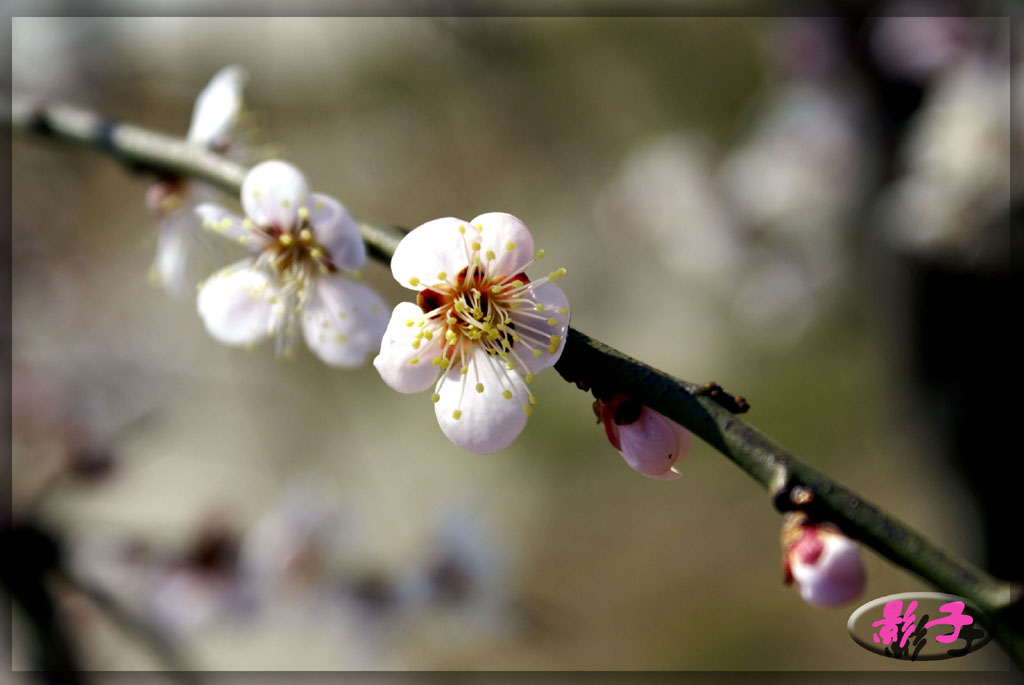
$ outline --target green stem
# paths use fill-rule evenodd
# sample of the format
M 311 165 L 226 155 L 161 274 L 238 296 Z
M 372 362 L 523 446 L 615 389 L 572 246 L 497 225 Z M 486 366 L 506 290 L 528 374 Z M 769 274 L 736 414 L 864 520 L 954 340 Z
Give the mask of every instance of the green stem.
M 731 460 L 771 493 L 778 510 L 805 509 L 817 519 L 831 521 L 849 535 L 897 565 L 921 577 L 941 591 L 965 597 L 985 613 L 997 639 L 1018 665 L 1024 666 L 1024 627 L 1020 618 L 1022 587 L 1018 584 L 999 581 L 959 557 L 950 554 L 865 499 L 804 462 L 758 430 L 725 409 L 697 385 L 680 380 L 632 358 L 572 328 L 556 368 L 565 379 L 584 387 L 607 386 L 648 406 L 681 424 Z M 197 178 L 238 196 L 246 168 L 198 146 L 131 125 L 111 123 L 92 113 L 64 105 L 31 102 L 15 97 L 12 109 L 13 128 L 100 149 L 134 169 Z M 360 229 L 371 256 L 387 263 L 405 232 L 401 228 L 360 220 Z M 802 488 L 799 507 L 791 497 L 796 488 Z

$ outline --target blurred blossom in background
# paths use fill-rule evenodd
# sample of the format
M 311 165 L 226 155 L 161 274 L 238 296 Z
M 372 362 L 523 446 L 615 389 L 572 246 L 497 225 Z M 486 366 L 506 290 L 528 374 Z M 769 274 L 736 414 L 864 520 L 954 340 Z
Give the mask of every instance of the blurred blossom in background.
M 569 275 L 561 284 L 573 306 L 573 326 L 660 369 L 695 382 L 715 381 L 750 400 L 753 424 L 937 542 L 1000 575 L 1021 578 L 1021 567 L 994 541 L 1019 514 L 1000 471 L 1007 436 L 996 429 L 1014 403 L 994 381 L 1010 373 L 1010 225 L 1019 226 L 1020 188 L 1010 184 L 1012 126 L 1010 21 L 1000 17 L 949 16 L 948 5 L 899 1 L 870 18 L 14 18 L 12 37 L 13 90 L 82 107 L 173 135 L 184 135 L 197 93 L 227 64 L 248 72 L 245 124 L 259 130 L 252 161 L 272 155 L 300 166 L 312 186 L 338 199 L 357 216 L 411 228 L 436 217 L 513 212 Z M 591 411 L 592 398 L 549 373 L 536 378 L 543 407 L 512 446 L 491 456 L 467 453 L 448 442 L 419 398 L 392 393 L 369 364 L 351 371 L 327 369 L 310 353 L 279 362 L 267 344 L 249 352 L 220 346 L 205 334 L 190 296 L 175 301 L 145 281 L 158 233 L 143 200 L 155 177 L 125 170 L 99 153 L 18 134 L 13 139 L 13 515 L 5 528 L 41 530 L 62 549 L 68 573 L 108 593 L 198 670 L 480 669 L 1000 670 L 1007 662 L 995 646 L 962 659 L 924 663 L 881 662 L 846 636 L 849 611 L 814 609 L 781 583 L 777 519 L 763 492 L 708 446 L 696 440 L 673 481 L 652 480 L 625 468 Z M 87 596 L 66 589 L 53 592 L 83 667 L 100 670 L 163 669 L 169 665 Z M 929 588 L 865 550 L 866 599 Z M 16 613 L 11 657 L 18 670 L 33 665 L 31 619 Z M 391 306 L 405 298 L 385 264 L 369 263 L 362 276 Z M 242 256 L 216 241 L 201 241 L 196 273 L 210 273 Z M 215 201 L 237 210 L 237 199 L 217 194 Z

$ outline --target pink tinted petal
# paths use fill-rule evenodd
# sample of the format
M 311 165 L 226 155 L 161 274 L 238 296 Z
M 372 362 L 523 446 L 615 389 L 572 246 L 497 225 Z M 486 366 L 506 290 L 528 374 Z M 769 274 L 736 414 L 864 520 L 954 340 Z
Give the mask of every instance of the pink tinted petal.
M 304 309 L 302 323 L 305 340 L 310 349 L 327 364 L 344 367 L 360 366 L 368 353 L 378 349 L 388 321 L 388 314 L 385 303 L 379 295 L 366 285 L 335 275 L 318 279 L 312 298 Z
M 631 424 L 617 426 L 620 445 L 620 452 L 630 467 L 642 474 L 653 478 L 670 479 L 677 477 L 678 473 L 671 471 L 676 462 L 685 455 L 690 443 L 689 433 L 661 414 L 645 406 L 641 412 L 639 419 Z
M 516 325 L 520 341 L 514 344 L 513 348 L 520 361 L 526 368 L 526 373 L 536 373 L 555 364 L 560 357 L 566 341 L 570 315 L 567 298 L 562 290 L 551 282 L 547 282 L 533 288 L 524 295 L 533 305 L 524 304 L 520 309 L 511 311 L 512 322 Z M 550 353 L 551 336 L 558 336 L 554 353 Z M 544 311 L 537 311 L 535 307 L 538 303 L 544 307 Z M 539 349 L 542 353 L 536 357 L 531 349 Z M 548 323 L 551 318 L 555 319 L 555 326 Z M 566 314 L 560 313 L 562 308 L 566 309 Z M 539 333 L 529 329 L 537 329 Z
M 381 349 L 373 363 L 387 385 L 398 392 L 407 393 L 422 392 L 433 385 L 440 371 L 439 367 L 432 364 L 432 359 L 440 354 L 442 335 L 438 329 L 431 329 L 432 340 L 420 339 L 419 347 L 414 347 L 417 334 L 431 324 L 417 325 L 425 319 L 418 305 L 404 301 L 395 307 L 381 342 Z
M 252 259 L 247 259 L 230 266 L 214 274 L 203 283 L 197 297 L 198 312 L 209 333 L 217 340 L 227 345 L 241 346 L 262 341 L 275 331 L 280 321 L 280 311 L 271 301 L 276 293 L 266 275 L 254 267 Z
M 866 576 L 857 545 L 844 535 L 818 529 L 814 531 L 824 548 L 810 564 L 801 559 L 800 546 L 806 543 L 806 539 L 800 541 L 791 548 L 788 556 L 791 573 L 800 590 L 801 597 L 810 604 L 825 608 L 832 608 L 848 603 L 862 594 L 866 585 Z
M 184 208 L 191 202 L 196 202 L 192 191 L 196 185 L 184 179 L 166 179 L 151 185 L 147 190 L 145 197 L 145 204 L 148 210 L 158 217 L 164 217 Z
M 508 213 L 495 212 L 479 215 L 471 221 L 472 225 L 480 230 L 481 253 L 485 258 L 489 250 L 496 256 L 493 260 L 486 260 L 488 273 L 492 278 L 496 275 L 509 276 L 521 272 L 534 257 L 534 243 L 528 228 L 516 217 Z
M 329 251 L 332 261 L 337 267 L 354 271 L 364 266 L 367 257 L 366 248 L 359 232 L 358 225 L 341 203 L 329 196 L 314 193 L 306 203 L 315 240 Z
M 187 140 L 210 147 L 222 147 L 227 145 L 229 135 L 236 123 L 242 108 L 243 90 L 248 77 L 244 69 L 233 64 L 218 71 L 197 98 L 193 111 L 191 123 L 187 136 Z
M 401 240 L 391 260 L 392 275 L 403 286 L 418 291 L 440 282 L 439 274 L 444 273 L 447 278 L 454 279 L 460 271 L 469 265 L 469 246 L 477 235 L 470 224 L 459 219 L 449 217 L 433 220 L 414 229 Z M 459 232 L 459 226 L 466 228 L 465 234 Z
M 200 220 L 204 229 L 222 236 L 227 239 L 241 244 L 247 247 L 250 251 L 257 252 L 263 249 L 270 240 L 265 234 L 244 222 L 243 219 L 214 203 L 202 203 L 193 210 Z
M 519 375 L 505 370 L 503 359 L 488 354 L 480 348 L 473 348 L 468 374 L 461 374 L 455 364 L 447 373 L 437 392 L 441 398 L 435 405 L 435 413 L 442 431 L 455 444 L 470 451 L 483 454 L 498 451 L 510 445 L 525 427 L 527 420 L 523 407 L 527 405 L 529 393 L 523 380 Z M 508 389 L 512 394 L 512 399 L 506 399 L 501 393 Z M 483 392 L 477 392 L 477 383 L 483 384 Z M 455 410 L 462 412 L 459 418 L 455 418 Z
M 188 254 L 191 242 L 195 237 L 191 234 L 195 228 L 195 219 L 190 213 L 175 213 L 163 219 L 159 225 L 157 249 L 151 269 L 153 275 L 169 295 L 181 296 L 188 292 L 187 271 Z
M 302 173 L 293 165 L 277 160 L 271 160 L 260 164 L 252 168 L 243 181 L 241 193 L 241 201 L 247 215 L 259 228 L 276 227 L 283 230 L 289 230 L 295 226 L 298 208 L 310 197 L 308 185 Z

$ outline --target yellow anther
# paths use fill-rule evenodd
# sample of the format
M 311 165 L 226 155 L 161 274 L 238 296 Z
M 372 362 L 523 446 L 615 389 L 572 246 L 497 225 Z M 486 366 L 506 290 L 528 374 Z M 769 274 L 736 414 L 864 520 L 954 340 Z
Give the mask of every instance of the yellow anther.
M 448 330 L 445 334 L 445 338 L 449 343 L 453 344 L 458 340 L 458 335 L 454 331 Z
M 313 234 L 311 230 L 305 228 L 300 231 L 299 236 L 300 240 L 304 242 L 309 242 L 313 239 Z
M 484 231 L 484 226 L 481 222 L 477 222 L 474 226 L 480 232 Z
M 437 279 L 441 281 L 443 281 L 447 279 L 447 273 L 443 271 L 442 271 L 437 274 Z
M 447 370 L 452 362 L 449 359 L 445 358 L 441 360 L 440 366 L 442 370 Z
M 436 366 L 440 366 L 442 362 L 443 358 L 439 356 L 432 358 L 432 365 Z
M 523 286 L 523 282 L 522 281 L 517 279 L 517 280 L 512 281 L 510 285 L 514 288 L 518 288 Z
M 415 287 L 415 286 L 419 285 L 420 281 L 418 277 L 412 276 L 408 281 L 410 285 Z
M 495 294 L 497 294 L 501 292 L 502 287 L 498 285 L 495 285 L 491 286 L 490 291 Z
M 545 251 L 546 250 L 540 249 L 536 252 L 536 259 L 543 259 L 545 255 Z
M 506 370 L 510 370 L 508 371 L 514 370 L 515 366 L 514 362 L 508 361 L 507 361 L 505 365 Z
M 409 364 L 411 365 L 415 365 L 419 362 L 419 358 L 418 357 L 414 357 L 409 360 Z
M 521 339 L 520 338 L 517 334 L 513 334 L 512 338 L 513 342 L 520 342 Z
M 446 318 L 446 323 L 449 325 L 453 325 L 457 323 L 458 321 L 456 318 L 449 316 L 447 317 Z
M 293 239 L 290 233 L 282 233 L 278 239 L 279 243 L 284 246 L 288 246 L 293 243 Z
M 337 334 L 335 337 L 335 341 L 338 342 L 344 342 L 348 341 L 348 336 L 343 334 Z
M 300 207 L 297 213 L 299 217 L 304 219 L 308 218 L 309 214 L 308 208 L 304 207 Z
M 560 314 L 564 315 L 568 314 L 569 310 L 568 307 L 563 307 L 558 310 Z
M 488 260 L 491 260 L 495 259 L 496 255 L 495 254 L 492 250 L 487 250 L 489 251 L 486 251 L 485 255 Z
M 433 334 L 433 332 L 429 329 L 424 329 L 422 332 L 423 337 L 428 341 L 432 340 Z
M 462 414 L 461 410 L 455 409 L 452 414 L 453 419 L 458 420 L 461 418 Z
M 550 338 L 550 343 L 554 345 L 557 345 L 561 340 L 560 336 L 556 335 L 551 335 Z
M 525 382 L 530 383 L 534 380 L 534 374 L 530 373 L 532 374 L 526 374 L 524 377 Z
M 551 326 L 554 326 L 558 324 L 558 320 L 556 318 L 552 317 L 547 319 L 547 324 Z
M 558 277 L 563 277 L 567 272 L 565 268 L 563 267 L 564 268 L 560 268 L 554 273 L 556 273 Z
M 507 389 L 502 392 L 502 396 L 506 399 L 508 400 L 512 399 L 513 395 L 513 393 L 509 390 Z
M 431 397 L 432 401 L 436 404 L 440 399 L 440 395 L 437 393 L 433 393 Z
M 541 312 L 545 311 L 545 307 L 546 306 L 541 303 L 537 303 L 534 307 L 536 311 Z
M 530 404 L 534 405 L 538 404 L 538 401 L 536 397 L 531 394 L 531 395 L 528 396 L 528 400 Z
M 407 321 L 406 319 L 405 325 L 408 327 L 412 327 L 414 323 L 413 319 L 408 319 Z
M 413 349 L 417 349 L 419 348 L 421 344 L 421 340 L 419 339 L 415 339 L 412 343 L 411 345 Z
M 534 357 L 539 357 L 543 354 L 542 350 L 538 349 L 533 349 L 532 353 Z
M 483 393 L 484 389 L 484 388 L 483 384 L 478 382 L 475 386 L 475 390 L 479 393 Z
M 247 236 L 242 235 L 244 236 L 239 236 L 238 241 L 239 243 L 244 244 L 247 242 Z
M 524 413 L 528 416 L 532 415 L 533 411 L 533 407 L 528 405 L 527 405 L 523 407 L 523 409 Z
M 242 225 L 244 228 L 251 229 L 256 228 L 254 223 L 251 219 L 247 218 L 246 218 L 242 221 Z
M 465 225 L 461 225 L 457 228 L 460 233 L 461 234 L 465 234 L 466 230 L 466 229 Z
M 481 245 L 479 241 L 474 241 L 471 245 L 472 250 L 474 251 L 478 251 L 481 249 Z
M 516 247 L 515 243 L 511 241 L 510 240 L 507 244 L 506 242 L 505 248 L 507 251 L 511 251 L 515 249 Z
M 323 251 L 319 247 L 315 247 L 309 250 L 309 254 L 311 258 L 316 259 L 320 259 L 323 255 Z
M 460 374 L 463 375 L 467 375 L 469 371 L 469 370 L 468 366 L 463 366 L 460 370 Z
M 551 344 L 547 349 L 549 353 L 553 355 L 557 352 L 558 346 L 554 344 Z

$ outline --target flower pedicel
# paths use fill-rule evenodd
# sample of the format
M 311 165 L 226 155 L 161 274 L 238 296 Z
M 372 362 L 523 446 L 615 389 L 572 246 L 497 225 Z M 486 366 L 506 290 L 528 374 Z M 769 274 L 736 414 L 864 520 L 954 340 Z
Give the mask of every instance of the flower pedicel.
M 293 165 L 274 160 L 257 165 L 247 174 L 242 185 L 242 203 L 248 218 L 243 220 L 217 205 L 207 203 L 195 208 L 207 229 L 238 242 L 250 249 L 254 255 L 214 274 L 200 285 L 197 301 L 198 312 L 211 335 L 226 345 L 247 346 L 275 335 L 279 354 L 291 356 L 299 325 L 308 346 L 327 364 L 344 367 L 359 366 L 369 352 L 377 349 L 387 321 L 387 306 L 375 291 L 353 279 L 366 260 L 366 249 L 354 220 L 337 200 L 320 194 L 310 194 L 305 178 Z
M 566 273 L 561 268 L 533 281 L 524 272 L 544 251 L 535 253 L 532 235 L 518 218 L 504 213 L 485 213 L 468 222 L 453 218 L 434 219 L 413 230 L 399 243 L 391 262 L 393 275 L 400 284 L 418 292 L 416 303 L 401 303 L 395 308 L 374 364 L 387 384 L 401 393 L 416 393 L 435 387 L 432 396 L 440 428 L 453 443 L 476 453 L 490 453 L 507 447 L 521 432 L 537 401 L 527 387 L 536 373 L 556 363 L 564 347 L 570 312 L 565 294 L 552 281 Z

